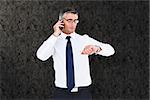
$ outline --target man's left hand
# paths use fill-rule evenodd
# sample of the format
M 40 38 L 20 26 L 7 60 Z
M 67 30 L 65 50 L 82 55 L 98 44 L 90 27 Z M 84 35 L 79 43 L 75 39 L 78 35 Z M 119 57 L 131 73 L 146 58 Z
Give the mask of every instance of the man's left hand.
M 89 45 L 85 46 L 85 47 L 81 54 L 90 55 L 91 55 L 98 52 L 102 50 L 100 47 L 93 45 Z

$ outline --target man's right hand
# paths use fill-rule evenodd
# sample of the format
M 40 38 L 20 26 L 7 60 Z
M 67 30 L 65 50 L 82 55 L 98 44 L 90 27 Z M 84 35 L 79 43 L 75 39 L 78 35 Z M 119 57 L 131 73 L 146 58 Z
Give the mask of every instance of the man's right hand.
M 62 27 L 63 29 L 64 25 L 63 20 L 58 20 L 58 21 L 53 27 L 54 31 L 53 35 L 57 37 L 59 36 L 62 31 L 61 31 L 60 27 Z

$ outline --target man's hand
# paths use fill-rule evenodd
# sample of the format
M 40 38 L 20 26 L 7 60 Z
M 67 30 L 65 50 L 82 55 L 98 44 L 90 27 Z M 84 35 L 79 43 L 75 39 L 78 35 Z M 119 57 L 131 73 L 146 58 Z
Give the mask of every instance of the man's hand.
M 84 49 L 81 54 L 90 55 L 91 55 L 98 52 L 102 50 L 100 47 L 93 45 L 87 45 Z
M 64 24 L 62 20 L 59 20 L 53 27 L 54 31 L 53 35 L 57 37 L 59 36 L 62 31 L 61 31 L 60 27 L 62 27 L 63 29 L 64 25 Z

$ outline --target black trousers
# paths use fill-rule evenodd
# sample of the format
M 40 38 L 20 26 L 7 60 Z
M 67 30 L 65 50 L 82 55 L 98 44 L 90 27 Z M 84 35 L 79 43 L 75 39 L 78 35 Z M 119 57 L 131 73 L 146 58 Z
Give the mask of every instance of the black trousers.
M 68 90 L 67 89 L 59 88 L 56 87 L 54 93 L 53 98 L 52 96 L 53 99 L 51 100 L 92 100 L 92 96 L 90 91 L 90 87 L 80 87 L 78 88 L 78 92 L 68 92 Z

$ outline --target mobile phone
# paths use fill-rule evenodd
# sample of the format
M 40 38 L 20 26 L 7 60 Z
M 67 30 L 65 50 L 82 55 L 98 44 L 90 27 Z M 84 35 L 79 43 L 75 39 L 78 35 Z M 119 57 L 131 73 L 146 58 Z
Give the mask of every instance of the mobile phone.
M 61 11 L 60 10 L 59 16 L 59 20 L 63 20 L 63 15 Z M 64 27 L 60 27 L 61 31 L 63 28 Z M 63 24 L 63 21 L 62 22 Z
M 63 15 L 61 11 L 60 10 L 59 16 L 59 20 L 62 20 L 63 19 Z

